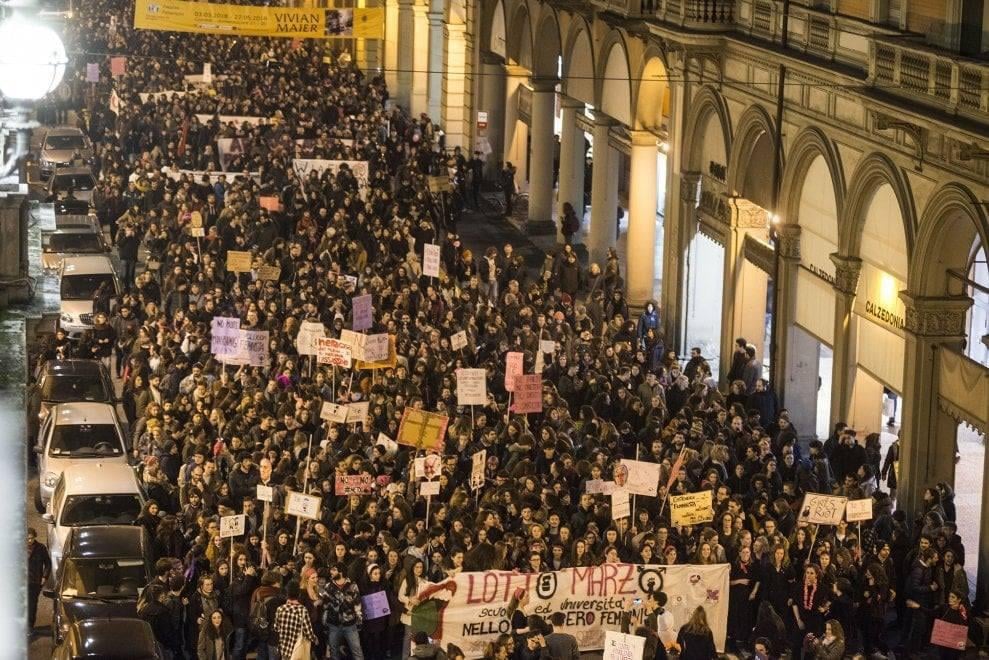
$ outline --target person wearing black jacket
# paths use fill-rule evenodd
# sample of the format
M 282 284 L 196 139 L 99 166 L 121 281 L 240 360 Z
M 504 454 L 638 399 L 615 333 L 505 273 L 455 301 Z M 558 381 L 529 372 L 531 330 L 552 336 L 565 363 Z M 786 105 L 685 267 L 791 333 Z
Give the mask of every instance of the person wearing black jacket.
M 38 600 L 44 584 L 48 579 L 51 572 L 51 561 L 47 548 L 37 540 L 37 531 L 29 527 L 27 531 L 28 571 L 28 632 L 32 635 L 36 619 Z
M 156 641 L 175 657 L 181 657 L 182 649 L 182 634 L 181 627 L 177 625 L 172 611 L 168 605 L 170 597 L 169 593 L 165 586 L 155 582 L 148 586 L 139 603 L 138 610 L 138 616 L 148 622 L 155 636 Z

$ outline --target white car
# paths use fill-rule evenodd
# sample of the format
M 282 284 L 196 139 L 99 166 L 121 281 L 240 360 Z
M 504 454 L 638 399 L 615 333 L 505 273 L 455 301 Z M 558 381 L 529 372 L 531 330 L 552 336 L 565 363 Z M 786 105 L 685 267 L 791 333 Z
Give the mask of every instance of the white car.
M 52 574 L 56 574 L 58 565 L 62 558 L 63 548 L 70 529 L 77 527 L 100 525 L 125 525 L 134 524 L 145 502 L 145 497 L 133 469 L 125 463 L 97 461 L 88 461 L 67 466 L 56 483 L 53 494 L 43 518 L 48 525 L 48 541 L 52 564 Z
M 42 423 L 35 448 L 38 455 L 39 485 L 35 502 L 38 512 L 44 512 L 60 476 L 66 468 L 78 464 L 95 462 L 128 464 L 125 437 L 120 420 L 113 405 L 93 402 L 74 402 L 56 404 Z
M 101 284 L 110 287 L 110 296 L 117 296 L 120 292 L 120 285 L 109 257 L 105 255 L 67 256 L 62 259 L 60 291 L 61 296 L 60 325 L 70 338 L 77 339 L 84 331 L 93 328 L 93 303 L 94 295 Z

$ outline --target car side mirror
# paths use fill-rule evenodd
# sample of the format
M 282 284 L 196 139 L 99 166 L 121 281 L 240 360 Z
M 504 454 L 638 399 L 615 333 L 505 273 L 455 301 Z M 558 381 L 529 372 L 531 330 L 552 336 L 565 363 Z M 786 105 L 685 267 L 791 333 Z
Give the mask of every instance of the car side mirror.
M 51 525 L 55 524 L 54 514 L 46 512 L 41 517 L 43 521 Z

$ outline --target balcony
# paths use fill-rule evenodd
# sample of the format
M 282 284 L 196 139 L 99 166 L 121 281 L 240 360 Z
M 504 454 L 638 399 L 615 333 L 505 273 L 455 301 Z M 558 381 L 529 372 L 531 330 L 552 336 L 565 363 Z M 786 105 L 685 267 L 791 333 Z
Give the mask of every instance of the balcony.
M 868 81 L 876 89 L 887 93 L 910 98 L 953 114 L 957 114 L 985 122 L 989 106 L 989 64 L 968 59 L 912 41 L 874 37 L 870 46 L 871 54 Z
M 730 29 L 734 21 L 736 0 L 595 0 L 594 4 L 605 10 L 627 17 L 659 20 L 667 23 L 702 31 L 719 31 Z

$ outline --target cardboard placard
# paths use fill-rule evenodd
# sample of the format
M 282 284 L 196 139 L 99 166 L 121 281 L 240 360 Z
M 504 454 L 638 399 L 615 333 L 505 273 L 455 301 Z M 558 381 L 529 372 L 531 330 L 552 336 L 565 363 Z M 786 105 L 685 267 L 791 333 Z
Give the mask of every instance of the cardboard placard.
M 286 514 L 313 520 L 317 520 L 320 518 L 321 498 L 320 496 L 306 494 L 294 491 L 289 491 L 287 497 L 285 510 Z
M 354 367 L 359 370 L 369 370 L 395 368 L 397 362 L 396 335 L 388 335 L 388 353 L 386 359 L 377 361 L 363 360 L 357 360 Z M 363 337 L 368 335 L 359 335 Z
M 437 453 L 430 453 L 425 456 L 415 457 L 413 464 L 413 475 L 416 480 L 424 479 L 428 481 L 437 477 L 440 473 L 442 469 L 442 457 Z
M 966 648 L 968 636 L 968 627 L 964 625 L 951 623 L 942 619 L 935 619 L 930 640 L 931 644 L 962 651 Z
M 798 517 L 798 522 L 803 522 L 816 524 L 837 525 L 841 520 L 844 514 L 847 499 L 843 497 L 810 493 L 806 493 L 803 500 Z
M 323 324 L 319 322 L 309 321 L 303 321 L 300 325 L 296 340 L 296 345 L 299 355 L 308 355 L 313 356 L 317 355 L 317 342 L 319 338 L 325 337 L 325 328 Z
M 321 407 L 320 414 L 320 418 L 326 421 L 334 423 L 347 423 L 348 407 L 331 402 L 324 401 Z
M 616 467 L 614 471 L 614 477 L 617 487 L 625 489 L 634 494 L 648 496 L 656 496 L 658 492 L 658 487 L 661 476 L 661 464 L 624 459 Z
M 384 617 L 389 616 L 391 612 L 386 591 L 380 591 L 362 596 L 362 609 L 364 620 L 372 620 Z
M 246 528 L 246 514 L 237 514 L 239 515 L 223 516 L 220 517 L 220 525 L 219 534 L 220 538 L 230 538 L 244 535 Z
M 197 211 L 192 211 L 190 215 L 190 226 L 194 228 L 203 228 L 203 217 L 201 212 Z
M 594 494 L 611 495 L 615 490 L 615 482 L 598 479 L 590 479 L 585 482 L 585 492 L 589 494 Z
M 644 656 L 646 638 L 635 635 L 606 630 L 602 660 L 642 660 Z
M 523 374 L 523 364 L 524 354 L 519 352 L 508 352 L 506 355 L 505 378 L 504 384 L 506 391 L 513 392 L 515 387 L 514 382 L 516 376 Z
M 467 347 L 468 343 L 468 339 L 466 331 L 460 331 L 451 335 L 450 340 L 452 350 L 461 350 Z
M 424 244 L 423 251 L 423 274 L 428 277 L 439 277 L 440 261 L 440 246 L 435 244 Z
M 373 324 L 373 301 L 371 293 L 361 296 L 357 296 L 352 299 L 353 311 L 353 331 L 362 331 L 370 329 Z
M 360 402 L 347 403 L 347 423 L 349 424 L 366 423 L 367 417 L 369 413 L 369 402 L 365 401 Z
M 258 270 L 258 280 L 265 281 L 278 281 L 281 276 L 281 269 L 279 266 L 269 265 L 266 264 L 261 266 Z
M 256 485 L 256 499 L 260 501 L 269 502 L 273 502 L 273 487 L 260 484 Z
M 125 75 L 126 71 L 127 58 L 122 56 L 110 57 L 110 68 L 112 77 L 117 77 Z
M 236 317 L 213 317 L 211 324 L 211 353 L 218 358 L 236 355 L 238 343 L 240 324 L 240 319 Z
M 343 368 L 350 368 L 352 359 L 350 346 L 339 340 L 322 337 L 317 339 L 317 363 L 330 365 Z
M 335 481 L 335 494 L 338 496 L 348 496 L 353 494 L 360 495 L 370 494 L 374 492 L 374 477 L 368 474 L 348 475 L 337 474 Z
M 203 227 L 190 227 L 189 230 L 190 236 L 196 238 L 201 238 L 205 237 L 205 231 Z
M 428 176 L 428 183 L 429 191 L 434 194 L 452 191 L 452 185 L 449 176 L 439 176 Z
M 470 486 L 472 490 L 476 490 L 484 486 L 485 480 L 485 471 L 487 454 L 486 449 L 482 449 L 471 456 L 472 460 L 470 482 Z
M 542 338 L 539 342 L 539 352 L 549 354 L 555 353 L 556 349 L 556 342 L 552 340 L 542 340 Z
M 225 364 L 264 367 L 268 366 L 269 360 L 269 331 L 239 329 L 238 334 L 236 354 L 227 356 L 222 360 Z
M 227 252 L 226 266 L 228 271 L 233 272 L 250 272 L 252 268 L 252 257 L 250 252 L 246 251 L 234 251 L 232 250 Z
M 438 496 L 440 492 L 440 483 L 437 479 L 436 481 L 424 481 L 420 483 L 420 495 L 425 497 L 434 496 Z
M 670 496 L 670 505 L 671 521 L 674 526 L 696 525 L 712 521 L 714 514 L 712 503 L 712 493 L 709 489 L 702 491 Z
M 540 374 L 519 374 L 514 377 L 514 394 L 512 411 L 518 414 L 538 413 L 542 411 L 542 378 Z
M 866 498 L 858 500 L 848 500 L 846 503 L 845 515 L 848 522 L 853 522 L 873 519 L 873 498 Z
M 281 212 L 282 208 L 280 200 L 277 196 L 261 196 L 259 199 L 259 204 L 261 208 L 269 211 L 270 212 Z
M 486 369 L 472 368 L 470 369 L 458 369 L 456 372 L 456 381 L 458 405 L 464 406 L 469 405 L 486 405 L 487 401 L 486 382 Z
M 390 340 L 390 336 L 384 333 L 379 334 L 367 335 L 364 344 L 364 360 L 368 362 L 379 362 L 387 360 L 389 356 Z
M 91 62 L 86 64 L 86 82 L 91 83 L 98 83 L 100 80 L 100 67 L 99 63 Z
M 611 511 L 613 520 L 617 520 L 631 516 L 631 509 L 629 493 L 621 489 L 615 489 L 611 495 Z
M 437 452 L 441 452 L 444 446 L 449 417 L 437 413 L 433 413 L 418 409 L 406 407 L 401 420 L 396 440 L 399 444 Z

